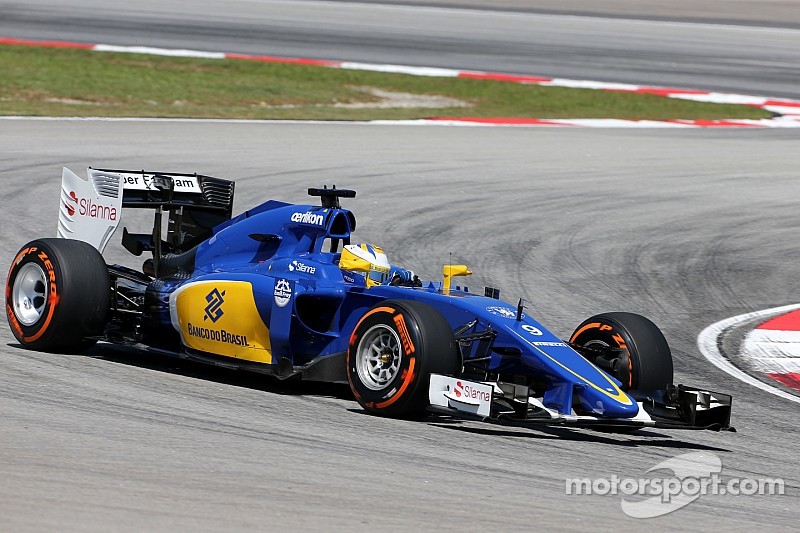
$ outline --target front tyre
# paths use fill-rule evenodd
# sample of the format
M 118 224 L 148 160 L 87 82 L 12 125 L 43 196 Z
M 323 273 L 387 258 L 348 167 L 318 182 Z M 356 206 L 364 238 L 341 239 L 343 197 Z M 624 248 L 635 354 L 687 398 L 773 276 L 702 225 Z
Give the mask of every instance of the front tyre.
M 82 241 L 52 238 L 31 241 L 21 249 L 11 265 L 6 286 L 6 314 L 14 336 L 25 348 L 54 352 L 79 352 L 95 343 L 86 337 L 102 335 L 105 327 L 110 307 L 110 283 L 107 267 L 100 253 L 90 245 Z
M 356 326 L 350 340 L 347 356 L 347 373 L 351 388 L 360 405 L 369 411 L 387 416 L 406 417 L 420 415 L 429 404 L 429 382 L 431 373 L 454 375 L 458 370 L 459 361 L 458 350 L 451 328 L 442 315 L 429 305 L 420 302 L 388 300 L 375 305 L 364 315 Z
M 671 352 L 665 337 L 657 326 L 650 320 L 640 315 L 626 312 L 614 312 L 596 315 L 582 322 L 571 336 L 570 342 L 584 346 L 619 348 L 628 351 L 629 361 L 629 382 L 623 384 L 623 390 L 640 390 L 644 391 L 661 390 L 673 383 L 673 364 Z

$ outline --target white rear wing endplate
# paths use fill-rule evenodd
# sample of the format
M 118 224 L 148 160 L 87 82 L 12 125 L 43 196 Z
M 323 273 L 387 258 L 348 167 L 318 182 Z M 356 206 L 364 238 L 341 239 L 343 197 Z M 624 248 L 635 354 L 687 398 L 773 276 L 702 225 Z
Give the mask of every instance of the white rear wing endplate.
M 83 179 L 65 167 L 63 169 L 57 235 L 58 237 L 85 241 L 102 253 L 108 242 L 120 223 L 122 212 L 123 188 L 120 175 L 91 169 L 87 171 L 88 179 Z

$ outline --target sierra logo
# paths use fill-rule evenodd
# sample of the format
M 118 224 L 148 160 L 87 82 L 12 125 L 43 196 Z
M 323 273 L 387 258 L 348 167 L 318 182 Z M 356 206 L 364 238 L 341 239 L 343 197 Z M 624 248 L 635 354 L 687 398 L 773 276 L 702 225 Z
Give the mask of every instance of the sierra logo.
M 117 211 L 116 207 L 95 203 L 92 199 L 82 198 L 78 197 L 74 191 L 70 191 L 64 204 L 69 216 L 74 216 L 76 212 L 82 216 L 99 219 L 117 221 Z
M 464 385 L 461 381 L 457 381 L 453 388 L 453 392 L 458 399 L 463 397 L 485 402 L 491 402 L 491 395 L 487 392 L 478 390 L 472 387 L 468 384 Z
M 324 217 L 320 214 L 308 212 L 304 213 L 296 212 L 291 216 L 291 221 L 294 222 L 315 225 L 322 226 L 324 221 Z

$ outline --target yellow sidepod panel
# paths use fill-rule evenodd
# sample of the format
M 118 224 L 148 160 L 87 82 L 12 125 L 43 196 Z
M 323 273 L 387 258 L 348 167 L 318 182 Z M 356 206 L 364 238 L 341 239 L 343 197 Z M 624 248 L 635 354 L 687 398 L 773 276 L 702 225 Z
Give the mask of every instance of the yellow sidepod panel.
M 201 281 L 184 285 L 170 296 L 170 311 L 172 323 L 181 336 L 183 342 L 187 347 L 209 353 L 264 363 L 272 363 L 272 358 L 268 327 L 263 322 L 256 308 L 252 286 L 249 282 L 237 281 Z

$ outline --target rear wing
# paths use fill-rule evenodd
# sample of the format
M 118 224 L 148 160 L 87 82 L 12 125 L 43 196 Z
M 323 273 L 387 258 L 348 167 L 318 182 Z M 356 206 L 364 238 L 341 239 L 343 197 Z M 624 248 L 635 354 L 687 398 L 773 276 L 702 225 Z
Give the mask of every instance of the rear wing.
M 160 256 L 162 247 L 172 253 L 179 253 L 191 248 L 209 236 L 213 227 L 231 218 L 235 187 L 232 181 L 196 174 L 103 169 L 88 168 L 86 180 L 64 167 L 62 175 L 61 202 L 59 211 L 58 236 L 87 242 L 102 252 L 120 224 L 123 208 L 143 208 L 156 210 L 153 233 L 141 235 L 124 232 L 123 245 L 136 256 L 147 250 L 153 250 Z M 161 217 L 164 210 L 170 212 L 166 242 L 161 239 Z

